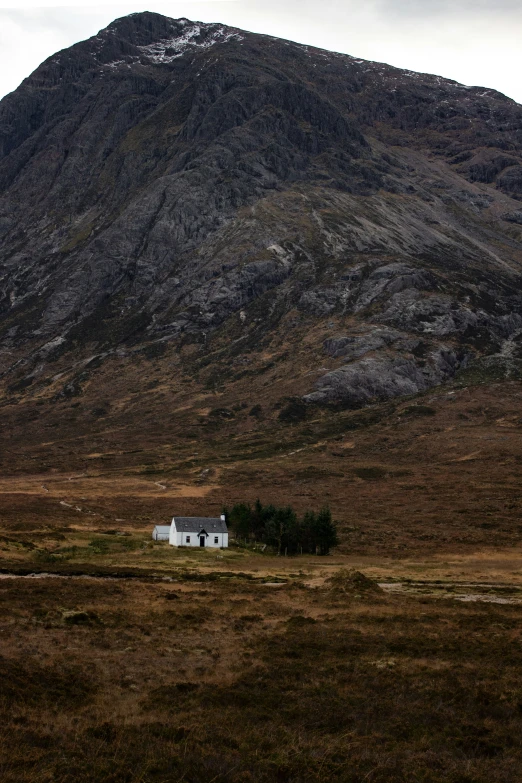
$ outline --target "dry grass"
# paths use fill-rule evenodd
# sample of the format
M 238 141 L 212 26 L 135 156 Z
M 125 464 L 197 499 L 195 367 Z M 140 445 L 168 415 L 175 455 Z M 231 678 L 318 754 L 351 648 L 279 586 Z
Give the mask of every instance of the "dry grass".
M 285 398 L 309 390 L 313 380 L 305 376 L 311 354 L 290 352 L 291 343 L 253 348 L 245 377 L 240 362 L 225 384 L 204 389 L 214 365 L 197 367 L 198 347 L 167 357 L 182 369 L 168 377 L 165 362 L 113 360 L 92 376 L 77 399 L 54 399 L 60 384 L 2 399 L 3 428 L 0 433 L 0 569 L 81 575 L 74 578 L 0 579 L 0 778 L 3 783 L 296 783 L 518 783 L 522 776 L 522 604 L 460 603 L 448 596 L 467 590 L 519 596 L 522 580 L 520 386 L 517 382 L 437 390 L 420 398 L 359 411 L 313 411 L 303 423 L 283 424 L 278 416 Z M 330 558 L 279 558 L 238 549 L 221 552 L 177 550 L 150 542 L 152 525 L 166 522 L 174 514 L 217 514 L 224 504 L 257 499 L 304 510 L 329 504 L 340 523 L 342 546 Z M 346 571 L 352 568 L 380 581 L 407 580 L 408 594 L 381 593 Z M 210 415 L 216 409 L 231 411 L 233 418 Z M 259 416 L 248 415 L 256 404 L 263 406 Z
M 189 379 L 170 381 L 161 368 L 138 358 L 135 363 L 103 368 L 78 399 L 52 403 L 41 397 L 4 400 L 0 438 L 0 527 L 35 526 L 33 522 L 95 528 L 116 527 L 137 531 L 165 521 L 176 511 L 189 515 L 220 513 L 222 505 L 244 500 L 292 504 L 299 512 L 329 504 L 342 529 L 342 551 L 348 553 L 420 557 L 438 552 L 466 553 L 483 548 L 505 548 L 522 544 L 520 470 L 522 458 L 520 405 L 522 393 L 518 382 L 435 390 L 417 400 L 378 405 L 365 411 L 310 411 L 306 422 L 285 425 L 277 418 L 288 392 L 283 371 L 266 386 L 262 373 L 227 385 L 222 391 L 204 393 Z M 92 414 L 108 395 L 110 384 L 112 401 L 106 417 L 95 419 Z M 234 413 L 232 418 L 211 417 L 209 412 L 220 408 Z M 262 399 L 263 417 L 249 416 L 250 409 Z M 411 409 L 436 411 L 431 415 L 412 415 Z M 144 384 L 155 377 L 158 384 L 143 392 Z
M 522 772 L 522 647 L 520 606 L 464 605 L 435 599 L 384 595 L 378 592 L 305 588 L 298 579 L 276 589 L 244 579 L 170 582 L 50 578 L 0 580 L 0 661 L 2 713 L 0 775 L 3 783 L 121 783 L 240 781 L 346 781 L 454 783 L 516 783 Z M 83 612 L 83 620 L 73 625 L 66 621 L 71 612 Z

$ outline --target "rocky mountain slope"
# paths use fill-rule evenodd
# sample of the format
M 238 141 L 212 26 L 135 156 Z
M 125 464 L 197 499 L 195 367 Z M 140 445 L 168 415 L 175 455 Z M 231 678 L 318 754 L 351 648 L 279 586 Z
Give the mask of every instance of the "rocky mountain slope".
M 153 362 L 190 393 L 227 388 L 232 397 L 272 395 L 274 406 L 291 396 L 309 403 L 354 407 L 434 387 L 461 372 L 475 369 L 518 378 L 522 333 L 522 107 L 499 93 L 214 24 L 202 24 L 141 12 L 118 20 L 94 37 L 50 58 L 0 104 L 0 373 L 5 403 L 59 401 L 83 394 L 107 396 L 107 377 L 128 373 L 138 391 L 148 374 L 133 375 L 136 361 Z

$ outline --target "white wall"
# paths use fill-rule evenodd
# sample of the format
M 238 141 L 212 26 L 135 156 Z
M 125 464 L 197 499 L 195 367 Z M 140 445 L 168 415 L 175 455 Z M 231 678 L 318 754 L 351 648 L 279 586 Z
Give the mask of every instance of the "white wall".
M 196 547 L 200 548 L 199 534 L 193 532 L 191 533 L 178 532 L 175 528 L 175 524 L 172 522 L 170 531 L 169 542 L 171 546 L 181 546 Z M 217 548 L 228 547 L 228 533 L 211 533 L 206 537 L 205 544 L 205 548 Z M 190 543 L 186 541 L 187 537 L 190 537 Z
M 170 540 L 170 536 L 168 534 L 158 533 L 156 529 L 154 529 L 152 535 L 153 540 L 162 541 L 168 541 Z

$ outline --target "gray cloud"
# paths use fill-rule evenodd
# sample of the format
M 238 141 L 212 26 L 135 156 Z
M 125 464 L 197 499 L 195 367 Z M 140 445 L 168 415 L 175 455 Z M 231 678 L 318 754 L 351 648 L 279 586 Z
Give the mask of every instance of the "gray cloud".
M 354 55 L 361 58 L 385 62 L 405 68 L 442 75 L 464 83 L 492 87 L 522 102 L 522 86 L 519 82 L 522 60 L 522 0 L 365 0 L 259 0 L 217 0 L 213 2 L 148 0 L 147 9 L 175 17 L 183 16 L 200 21 L 217 21 L 251 30 Z M 143 0 L 120 0 L 112 5 L 66 8 L 0 9 L 0 96 L 13 89 L 47 57 L 79 40 L 89 37 L 117 17 L 143 9 Z
M 406 16 L 410 18 L 419 17 L 444 16 L 453 17 L 471 14 L 473 18 L 479 15 L 517 12 L 521 12 L 521 5 L 520 0 L 374 0 L 374 7 L 389 16 L 396 15 Z
M 19 9 L 0 9 L 0 30 L 4 28 L 6 24 L 10 23 L 19 27 L 29 33 L 37 33 L 48 30 L 58 35 L 62 34 L 69 37 L 81 36 L 85 29 L 85 24 L 82 15 L 73 13 L 61 8 L 51 8 Z M 93 18 L 97 14 L 93 12 Z

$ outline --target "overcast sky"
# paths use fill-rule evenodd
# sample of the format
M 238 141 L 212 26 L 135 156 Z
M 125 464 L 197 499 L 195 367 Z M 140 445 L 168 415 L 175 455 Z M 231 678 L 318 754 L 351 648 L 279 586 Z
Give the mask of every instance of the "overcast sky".
M 48 56 L 94 34 L 117 17 L 143 10 L 156 11 L 175 18 L 181 17 L 208 22 L 221 22 L 256 32 L 261 32 L 414 70 L 442 75 L 465 84 L 492 87 L 522 103 L 522 0 L 217 0 L 213 2 L 149 0 L 133 1 L 102 5 L 86 5 L 84 0 L 57 0 L 52 8 L 45 0 L 14 0 L 0 0 L 0 97 L 12 90 Z

